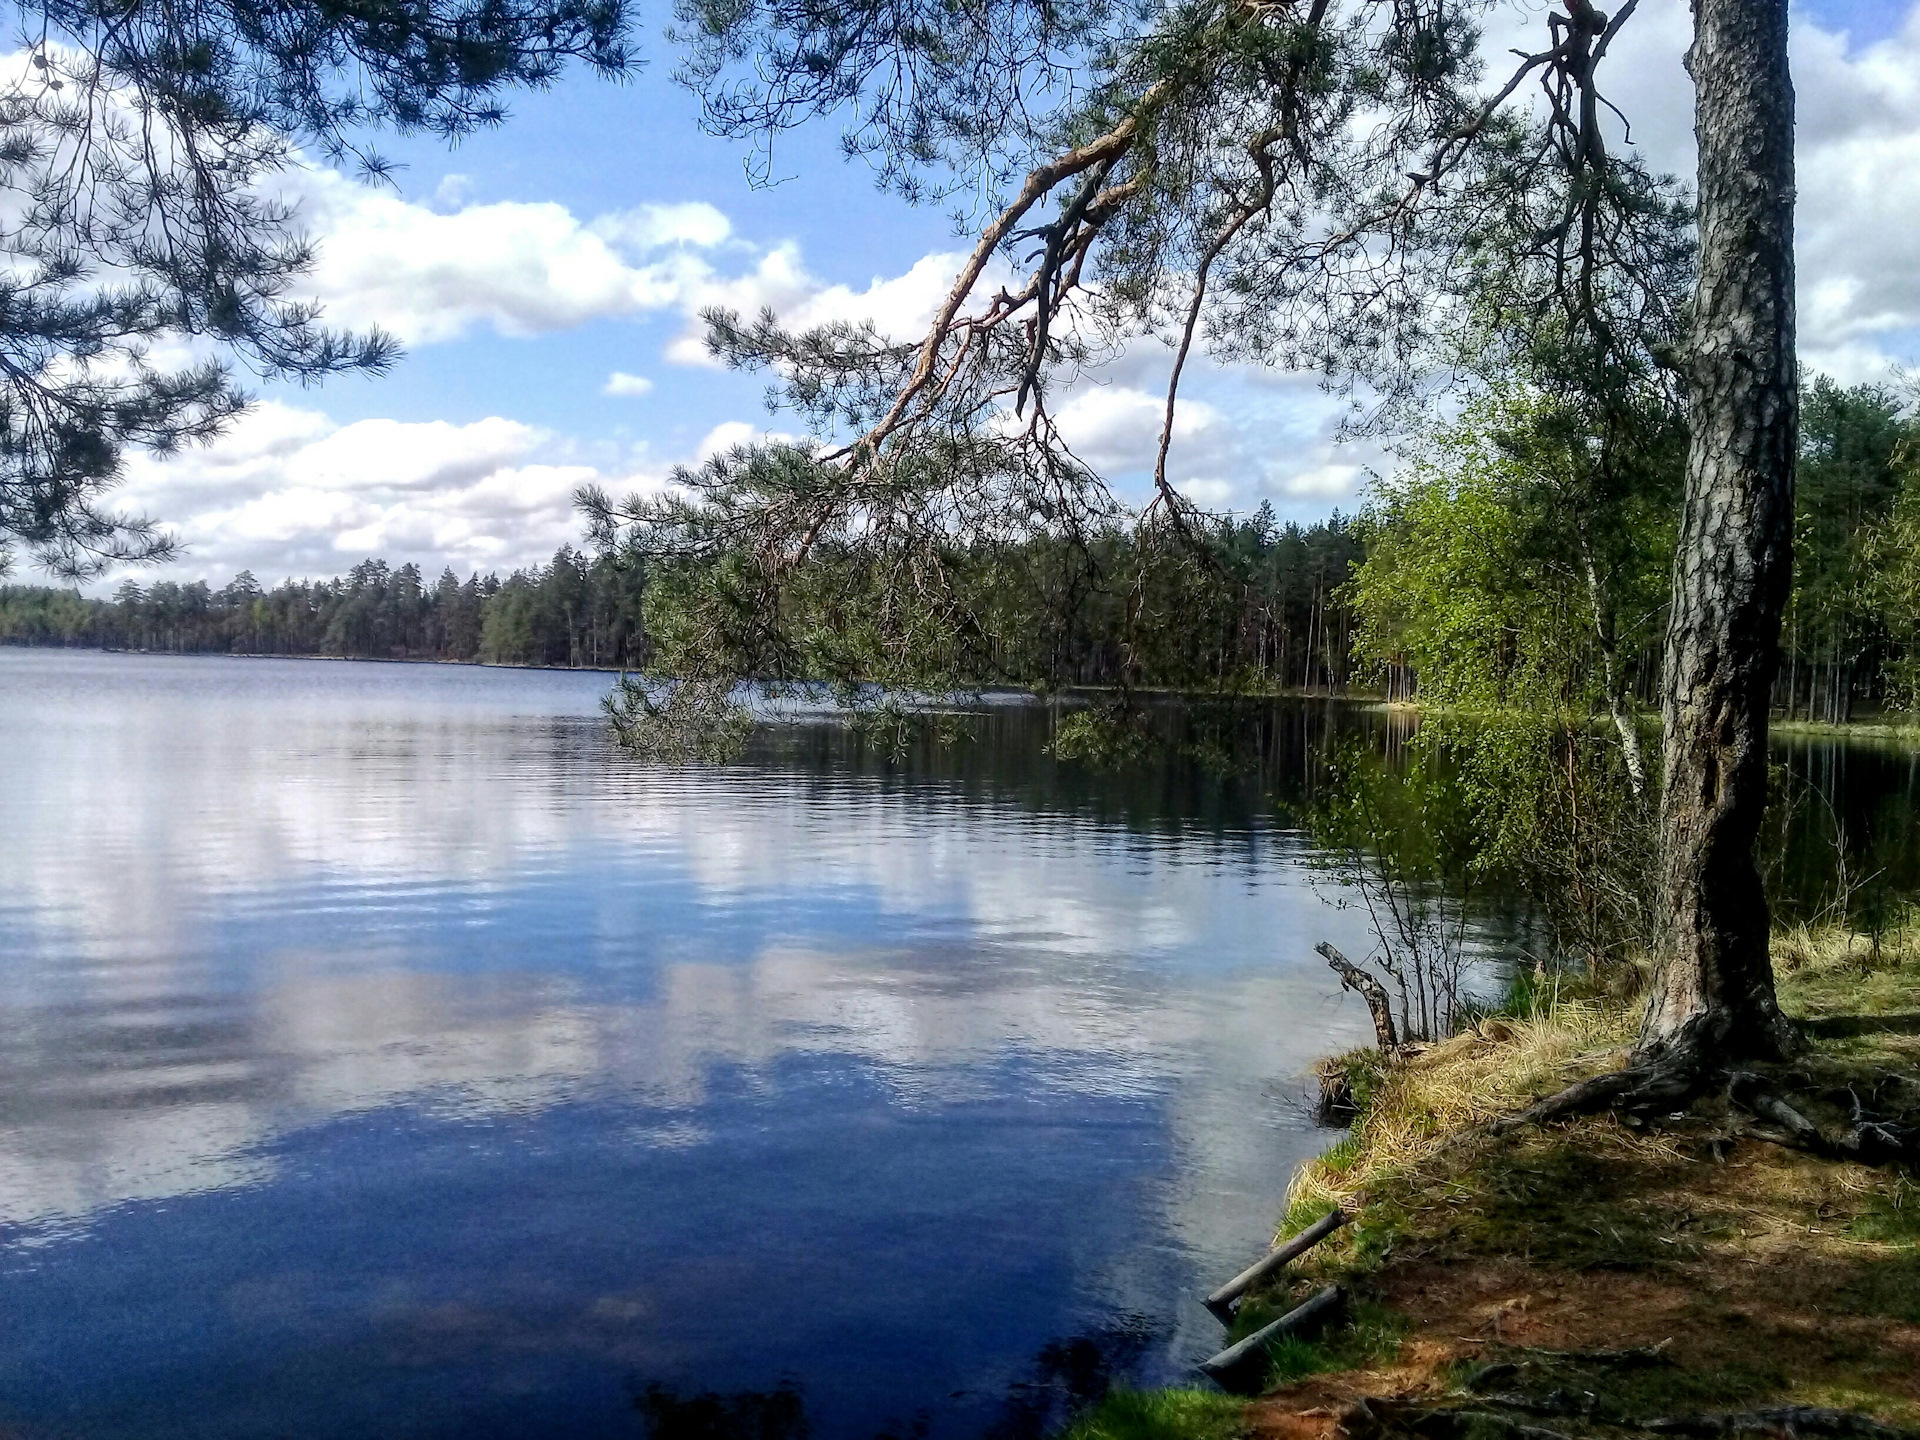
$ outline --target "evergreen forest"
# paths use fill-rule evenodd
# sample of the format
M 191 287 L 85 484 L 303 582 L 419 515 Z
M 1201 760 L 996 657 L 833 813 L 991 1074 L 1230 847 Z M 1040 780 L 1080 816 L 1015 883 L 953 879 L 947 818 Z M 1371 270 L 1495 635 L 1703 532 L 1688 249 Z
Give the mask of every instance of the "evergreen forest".
M 1578 500 L 1555 490 L 1534 402 L 1510 398 L 1472 407 L 1409 448 L 1358 513 L 1305 525 L 1279 522 L 1272 510 L 1200 520 L 1186 543 L 1154 545 L 1120 526 L 1078 539 L 1046 537 L 974 552 L 963 565 L 973 636 L 953 660 L 957 679 L 984 684 L 1166 688 L 1219 692 L 1361 692 L 1495 704 L 1524 702 L 1533 683 L 1582 684 L 1596 672 L 1595 635 L 1606 635 L 1631 705 L 1654 704 L 1682 447 L 1668 444 L 1632 504 L 1610 506 L 1618 530 L 1604 575 L 1608 623 L 1593 625 L 1588 581 L 1569 562 L 1582 540 L 1565 532 Z M 369 558 L 335 579 L 285 581 L 267 589 L 248 571 L 226 583 L 124 580 L 109 597 L 44 586 L 0 585 L 0 643 L 154 651 L 425 660 L 612 669 L 672 669 L 699 592 L 725 585 L 723 565 L 650 562 L 608 546 L 593 554 L 563 546 L 544 567 L 461 578 L 448 569 L 430 583 L 417 565 Z M 1920 426 L 1900 392 L 1882 385 L 1843 387 L 1823 377 L 1806 388 L 1792 584 L 1775 705 L 1787 717 L 1834 722 L 1920 706 Z M 836 662 L 871 670 L 867 656 L 777 655 L 764 668 L 797 679 L 830 678 Z

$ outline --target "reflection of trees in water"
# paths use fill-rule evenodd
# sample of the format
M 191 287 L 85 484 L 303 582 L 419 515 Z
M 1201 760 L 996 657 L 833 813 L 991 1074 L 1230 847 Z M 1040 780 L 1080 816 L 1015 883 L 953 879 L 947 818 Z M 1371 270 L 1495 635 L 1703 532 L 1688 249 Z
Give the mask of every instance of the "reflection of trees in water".
M 643 1417 L 650 1440 L 804 1440 L 810 1432 L 799 1387 L 785 1380 L 769 1391 L 739 1391 L 724 1395 L 710 1392 L 684 1398 L 660 1384 L 649 1385 L 633 1402 Z
M 985 1440 L 1034 1440 L 1059 1431 L 1076 1414 L 1098 1401 L 1132 1367 L 1153 1336 L 1145 1317 L 1134 1316 L 1090 1333 L 1046 1344 L 1036 1356 L 1028 1378 L 1012 1384 L 1000 1414 L 985 1432 Z
M 1334 756 L 1342 744 L 1361 740 L 1395 766 L 1403 763 L 1419 721 L 1413 713 L 1325 699 L 1233 697 L 1135 697 L 1145 707 L 1141 719 L 1155 740 L 1136 762 L 1111 770 L 1054 758 L 1051 749 L 1059 720 L 1090 700 L 1069 695 L 1056 705 L 999 706 L 966 719 L 962 744 L 929 733 L 903 754 L 875 744 L 842 724 L 757 732 L 750 755 L 757 761 L 883 778 L 888 784 L 930 782 L 1035 812 L 1073 815 L 1141 830 L 1243 831 L 1257 815 L 1301 826 L 1334 780 Z M 1777 737 L 1771 750 L 1790 803 L 1777 807 L 1769 834 L 1769 899 L 1784 920 L 1811 918 L 1831 906 L 1839 887 L 1836 860 L 1844 852 L 1862 904 L 1871 907 L 1920 893 L 1920 749 L 1865 740 Z M 1521 950 L 1536 951 L 1545 940 L 1524 930 L 1536 919 L 1507 895 L 1482 892 L 1482 908 L 1490 924 Z
M 1036 1440 L 1059 1432 L 1073 1416 L 1100 1400 L 1135 1365 L 1153 1336 L 1145 1317 L 1130 1316 L 1113 1325 L 1045 1345 L 1037 1354 L 1024 1377 L 1010 1384 L 996 1414 L 981 1433 L 981 1440 Z M 800 1384 L 784 1379 L 772 1389 L 701 1393 L 684 1397 L 667 1386 L 652 1383 L 634 1397 L 634 1406 L 644 1421 L 649 1440 L 808 1440 L 812 1433 Z M 924 1440 L 931 1427 L 932 1411 L 923 1408 L 907 1426 L 891 1425 L 873 1435 L 873 1440 Z M 954 1400 L 969 1398 L 965 1392 L 955 1392 Z
M 1338 736 L 1367 735 L 1386 752 L 1395 754 L 1414 725 L 1410 716 L 1337 701 L 1269 698 L 1136 696 L 1127 722 L 1142 727 L 1142 742 L 1133 761 L 1116 767 L 1057 760 L 1053 749 L 1062 719 L 1090 708 L 1111 712 L 1112 697 L 1080 695 L 1044 705 L 998 705 L 962 718 L 956 733 L 927 729 L 902 750 L 835 723 L 756 731 L 747 751 L 750 762 L 880 778 L 890 783 L 928 782 L 1038 813 L 1069 814 L 1146 831 L 1173 825 L 1242 830 L 1254 816 L 1297 813 L 1325 774 L 1325 751 Z

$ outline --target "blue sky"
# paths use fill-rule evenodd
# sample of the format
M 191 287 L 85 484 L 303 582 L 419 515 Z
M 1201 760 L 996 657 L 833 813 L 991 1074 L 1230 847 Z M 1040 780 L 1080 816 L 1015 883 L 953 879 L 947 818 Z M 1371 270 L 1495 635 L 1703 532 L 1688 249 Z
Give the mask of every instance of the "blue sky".
M 701 134 L 694 100 L 671 81 L 673 49 L 650 33 L 647 68 L 625 85 L 568 75 L 551 92 L 516 96 L 508 124 L 455 146 L 385 138 L 380 148 L 404 164 L 394 187 L 376 191 L 320 168 L 292 180 L 322 254 L 313 287 L 337 321 L 396 329 L 409 352 L 393 376 L 305 390 L 266 386 L 259 409 L 212 449 L 135 465 L 126 502 L 168 522 L 188 547 L 166 576 L 224 581 L 244 565 L 264 580 L 336 573 L 369 553 L 462 572 L 536 563 L 579 532 L 566 498 L 582 480 L 645 490 L 717 446 L 792 424 L 764 411 L 760 378 L 725 373 L 704 361 L 692 313 L 702 304 L 773 305 L 791 320 L 869 317 L 902 337 L 916 333 L 967 244 L 940 207 L 916 209 L 876 190 L 866 166 L 841 160 L 832 122 L 779 139 L 772 187 L 748 184 L 745 144 Z M 1901 0 L 1821 0 L 1795 11 L 1796 79 L 1800 96 L 1802 339 L 1808 363 L 1851 380 L 1881 377 L 1916 350 L 1920 296 L 1920 23 Z M 1339 407 L 1304 377 L 1202 365 L 1184 392 L 1172 473 L 1202 503 L 1248 511 L 1265 500 L 1300 520 L 1356 507 L 1380 450 L 1336 443 Z M 1684 0 L 1645 0 L 1614 54 L 1614 89 L 1653 161 L 1683 174 L 1691 170 L 1691 91 L 1679 61 L 1689 29 Z M 1139 343 L 1107 374 L 1064 397 L 1069 437 L 1126 492 L 1137 491 L 1151 455 L 1168 355 L 1153 341 Z M 1536 31 L 1545 0 L 1495 10 L 1494 43 Z
M 742 163 L 750 147 L 701 132 L 695 98 L 670 79 L 672 51 L 655 38 L 646 67 L 629 83 L 599 83 L 576 74 L 549 92 L 518 95 L 509 124 L 448 147 L 435 141 L 382 139 L 380 151 L 404 164 L 397 187 L 409 199 L 433 204 L 436 193 L 457 195 L 465 205 L 547 200 L 585 218 L 648 204 L 709 204 L 729 219 L 738 242 L 760 248 L 797 241 L 811 270 L 829 281 L 862 287 L 923 255 L 960 246 L 950 220 L 937 209 L 910 207 L 877 193 L 867 167 L 841 160 L 833 126 L 819 126 L 780 139 L 776 173 L 790 178 L 769 186 L 750 185 Z M 660 352 L 684 327 L 678 313 L 601 320 L 540 336 L 509 336 L 483 325 L 455 345 L 416 346 L 394 378 L 327 393 L 328 409 L 339 416 L 469 421 L 537 406 L 543 420 L 582 436 L 617 438 L 628 431 L 692 442 L 725 419 L 760 415 L 761 381 L 660 363 Z M 656 386 L 646 406 L 600 393 L 610 370 L 645 374 Z

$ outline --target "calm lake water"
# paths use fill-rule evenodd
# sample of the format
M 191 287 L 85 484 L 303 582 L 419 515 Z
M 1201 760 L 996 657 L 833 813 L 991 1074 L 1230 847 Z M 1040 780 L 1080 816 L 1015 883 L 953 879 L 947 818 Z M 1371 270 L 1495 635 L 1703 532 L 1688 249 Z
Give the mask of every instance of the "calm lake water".
M 0 651 L 0 1432 L 27 1437 L 641 1436 L 1014 1437 L 1038 1433 L 1110 1372 L 1146 1383 L 1185 1375 L 1221 1336 L 1197 1298 L 1262 1250 L 1292 1167 L 1324 1143 L 1300 1102 L 1310 1062 L 1366 1036 L 1366 1015 L 1311 952 L 1321 938 L 1364 951 L 1359 920 L 1323 902 L 1261 788 L 1179 773 L 1105 782 L 1043 758 L 1044 711 L 1010 712 L 935 760 L 892 767 L 826 727 L 767 743 L 749 763 L 717 770 L 648 771 L 612 751 L 596 714 L 605 676 L 447 667 Z
M 1145 1384 L 1185 1377 L 1221 1336 L 1197 1298 L 1262 1250 L 1293 1167 L 1324 1143 L 1302 1104 L 1310 1062 L 1369 1034 L 1310 947 L 1368 948 L 1360 923 L 1314 890 L 1305 843 L 1276 817 L 1333 724 L 1380 728 L 1358 711 L 1282 704 L 1260 721 L 1255 774 L 1224 781 L 1178 765 L 1110 777 L 1046 759 L 1047 711 L 999 707 L 970 742 L 891 763 L 827 724 L 765 738 L 744 765 L 676 772 L 637 768 L 609 746 L 597 713 L 605 676 L 450 667 L 127 656 L 0 649 L 0 1434 L 24 1437 L 606 1437 L 768 1440 L 1039 1436 L 1112 1375 Z M 1912 894 L 1920 759 L 1896 748 L 1791 743 L 1776 754 L 1801 796 L 1779 890 L 1803 908 L 1821 903 L 1838 824 L 1856 849 L 1855 874 Z

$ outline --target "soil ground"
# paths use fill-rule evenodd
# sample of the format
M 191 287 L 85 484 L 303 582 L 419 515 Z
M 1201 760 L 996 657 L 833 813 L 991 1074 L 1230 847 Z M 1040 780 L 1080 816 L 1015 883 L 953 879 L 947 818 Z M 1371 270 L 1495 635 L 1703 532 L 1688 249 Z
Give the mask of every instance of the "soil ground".
M 1244 1414 L 1253 1435 L 1280 1440 L 1385 1434 L 1547 1436 L 1790 1432 L 1789 1421 L 1752 1412 L 1814 1406 L 1920 1434 L 1920 1185 L 1899 1170 L 1833 1162 L 1753 1138 L 1732 1138 L 1724 1104 L 1637 1129 L 1604 1116 L 1488 1139 L 1443 1143 L 1462 1121 L 1618 1060 L 1618 1052 L 1561 1053 L 1525 1023 L 1485 1025 L 1377 1084 L 1370 1112 L 1297 1191 L 1293 1229 L 1337 1199 L 1360 1219 L 1274 1292 L 1247 1302 L 1242 1333 L 1329 1280 L 1348 1289 L 1350 1322 L 1313 1342 L 1286 1342 L 1275 1351 L 1266 1389 Z M 1806 1023 L 1810 1048 L 1797 1071 L 1827 1094 L 1901 1091 L 1920 1103 L 1920 962 L 1876 949 L 1811 942 L 1782 939 L 1782 1002 Z M 1853 1420 L 1800 1418 L 1793 1431 L 1871 1433 Z M 1589 1014 L 1573 1032 L 1617 1041 L 1620 1029 Z M 1498 1084 L 1504 1046 L 1523 1084 Z

